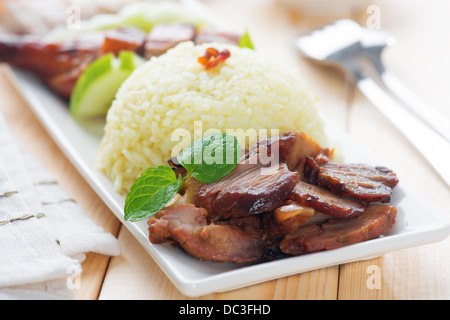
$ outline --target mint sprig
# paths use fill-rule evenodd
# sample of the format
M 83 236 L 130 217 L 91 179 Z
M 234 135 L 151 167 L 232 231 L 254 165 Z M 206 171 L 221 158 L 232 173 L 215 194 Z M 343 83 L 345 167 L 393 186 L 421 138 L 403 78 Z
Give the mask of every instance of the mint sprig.
M 187 175 L 185 179 L 191 175 L 202 183 L 211 183 L 219 180 L 223 177 L 231 172 L 235 167 L 240 157 L 241 149 L 236 137 L 223 133 L 213 133 L 195 141 L 187 148 L 181 152 L 177 159 L 180 164 L 188 171 Z
M 130 191 L 126 198 L 124 211 L 126 220 L 134 222 L 137 221 L 142 220 L 155 214 L 161 209 L 175 196 L 179 189 L 181 182 L 181 177 L 177 178 L 174 172 L 170 167 L 163 166 L 149 168 L 138 178 L 130 189 Z
M 165 207 L 170 200 L 179 192 L 183 191 L 185 182 L 191 176 L 204 183 L 211 183 L 219 180 L 223 177 L 231 172 L 236 166 L 241 154 L 241 148 L 236 137 L 223 133 L 214 133 L 205 136 L 195 141 L 180 154 L 177 159 L 180 164 L 187 170 L 186 176 L 181 180 L 181 176 L 177 177 L 171 168 L 167 166 L 161 166 L 148 168 L 135 182 L 131 188 L 126 198 L 124 210 L 125 220 L 134 222 L 149 218 Z

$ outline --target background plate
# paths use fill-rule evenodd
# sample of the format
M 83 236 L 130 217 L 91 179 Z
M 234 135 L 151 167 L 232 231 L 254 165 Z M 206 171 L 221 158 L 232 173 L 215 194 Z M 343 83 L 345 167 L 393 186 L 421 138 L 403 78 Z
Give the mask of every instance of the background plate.
M 30 106 L 54 140 L 88 183 L 146 250 L 180 291 L 187 296 L 197 296 L 214 292 L 226 291 L 303 272 L 345 263 L 377 257 L 389 251 L 435 242 L 445 239 L 450 233 L 450 225 L 447 220 L 422 201 L 401 183 L 394 190 L 391 203 L 398 208 L 397 221 L 393 228 L 383 237 L 331 251 L 320 252 L 256 265 L 239 265 L 228 263 L 218 263 L 198 261 L 178 249 L 165 245 L 152 245 L 149 241 L 146 221 L 133 223 L 123 220 L 124 197 L 115 192 L 112 184 L 106 177 L 96 170 L 95 163 L 96 154 L 103 134 L 104 121 L 76 121 L 70 116 L 67 103 L 59 99 L 34 77 L 25 72 L 14 70 L 15 84 L 28 101 Z M 373 157 L 344 132 L 327 122 L 327 130 L 339 143 L 345 162 L 362 162 L 370 164 L 377 164 Z

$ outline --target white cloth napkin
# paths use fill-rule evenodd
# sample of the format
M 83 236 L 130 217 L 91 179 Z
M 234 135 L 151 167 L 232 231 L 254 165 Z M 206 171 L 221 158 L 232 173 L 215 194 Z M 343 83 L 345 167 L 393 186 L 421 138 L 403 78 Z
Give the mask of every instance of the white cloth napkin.
M 73 299 L 75 289 L 80 288 L 79 276 L 82 271 L 81 263 L 85 258 L 85 253 L 90 252 L 113 256 L 121 254 L 117 239 L 97 225 L 69 196 L 46 170 L 22 148 L 12 135 L 4 119 L 0 113 L 0 299 Z

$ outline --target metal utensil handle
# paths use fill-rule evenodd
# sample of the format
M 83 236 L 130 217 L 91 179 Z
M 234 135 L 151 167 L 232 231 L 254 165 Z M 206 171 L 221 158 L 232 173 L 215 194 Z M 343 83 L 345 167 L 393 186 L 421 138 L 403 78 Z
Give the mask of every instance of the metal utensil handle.
M 446 139 L 450 142 L 450 120 L 444 115 L 440 113 L 426 103 L 404 85 L 403 85 L 399 79 L 390 73 L 385 71 L 381 76 L 383 82 L 385 86 L 423 120 L 429 124 L 434 130 L 438 132 Z
M 413 115 L 407 111 L 394 100 L 371 78 L 363 78 L 357 82 L 360 90 L 378 109 L 387 118 L 401 131 L 404 135 L 423 155 L 442 177 L 450 187 L 450 143 L 418 119 Z

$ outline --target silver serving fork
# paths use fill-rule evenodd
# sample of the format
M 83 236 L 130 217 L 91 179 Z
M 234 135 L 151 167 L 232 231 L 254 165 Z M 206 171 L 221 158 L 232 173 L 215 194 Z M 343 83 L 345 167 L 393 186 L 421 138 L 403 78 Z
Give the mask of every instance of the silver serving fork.
M 388 94 L 383 89 L 374 79 L 368 76 L 363 67 L 364 63 L 364 48 L 361 43 L 363 38 L 364 30 L 361 26 L 352 20 L 344 19 L 313 32 L 309 35 L 300 37 L 297 41 L 297 45 L 303 55 L 316 62 L 341 68 L 352 77 L 359 89 L 378 110 L 398 128 L 403 134 L 423 155 L 442 177 L 450 187 L 450 143 L 439 134 L 402 106 Z

